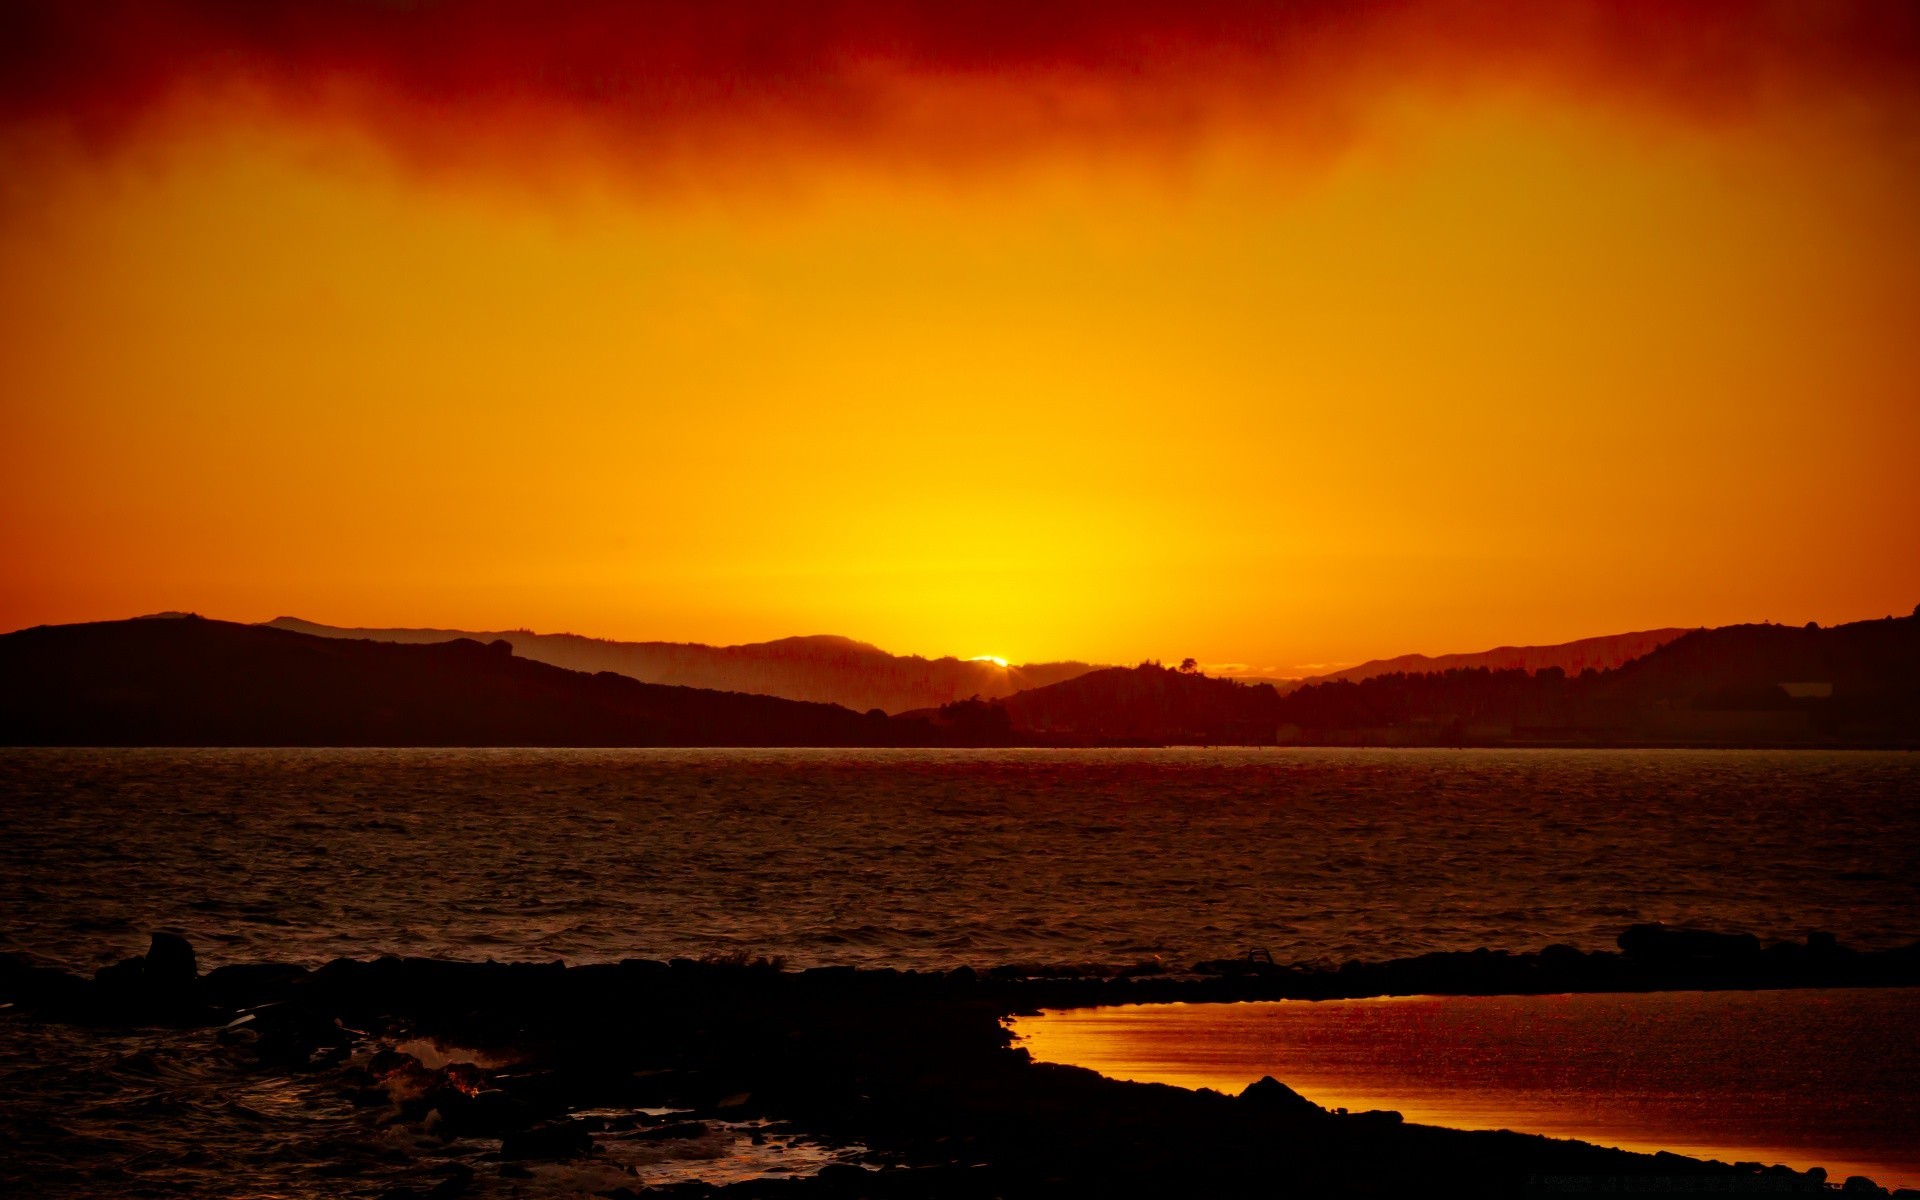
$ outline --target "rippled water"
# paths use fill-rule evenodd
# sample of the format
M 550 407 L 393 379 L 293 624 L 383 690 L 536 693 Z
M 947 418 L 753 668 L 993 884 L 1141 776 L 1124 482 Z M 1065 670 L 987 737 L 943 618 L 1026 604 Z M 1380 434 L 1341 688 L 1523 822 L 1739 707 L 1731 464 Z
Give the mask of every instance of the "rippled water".
M 784 955 L 790 964 L 1127 963 L 1157 955 L 1177 965 L 1265 946 L 1279 959 L 1381 958 L 1439 949 L 1534 948 L 1556 940 L 1599 949 L 1635 920 L 1690 921 L 1788 938 L 1822 927 L 1863 948 L 1920 940 L 1920 755 L 1891 753 L 1612 751 L 896 751 L 0 750 L 0 946 L 84 968 L 143 950 L 148 929 L 171 928 L 193 939 L 205 964 L 396 953 L 583 961 L 740 951 Z

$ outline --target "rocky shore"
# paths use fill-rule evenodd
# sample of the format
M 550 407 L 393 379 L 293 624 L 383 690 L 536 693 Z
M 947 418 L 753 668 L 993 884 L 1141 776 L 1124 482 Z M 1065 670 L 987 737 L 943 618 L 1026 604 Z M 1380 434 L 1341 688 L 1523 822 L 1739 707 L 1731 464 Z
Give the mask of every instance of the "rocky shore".
M 1748 937 L 1638 926 L 1621 935 L 1619 952 L 1585 953 L 1562 946 L 1524 954 L 1482 951 L 1331 968 L 1274 964 L 1255 954 L 1172 972 L 1155 963 L 1112 974 L 1024 967 L 942 973 L 831 968 L 789 972 L 770 962 L 627 961 L 601 965 L 463 963 L 420 959 L 338 960 L 317 969 L 267 963 L 200 971 L 188 942 L 157 933 L 147 953 L 85 977 L 0 954 L 0 1020 L 207 1030 L 255 1071 L 324 1079 L 382 1130 L 400 1131 L 417 1147 L 450 1147 L 367 1172 L 342 1164 L 337 1193 L 374 1197 L 514 1195 L 550 1163 L 612 1161 L 620 1150 L 737 1133 L 746 1146 L 784 1140 L 826 1148 L 801 1177 L 649 1186 L 644 1178 L 597 1188 L 597 1193 L 805 1197 L 1143 1195 L 1543 1195 L 1601 1191 L 1725 1194 L 1831 1191 L 1819 1172 L 1635 1154 L 1510 1132 L 1466 1132 L 1407 1124 L 1396 1113 L 1329 1113 L 1269 1079 L 1236 1096 L 1108 1080 L 1083 1069 L 1035 1063 L 1009 1040 L 1005 1017 L 1036 1008 L 1184 1000 L 1920 984 L 1920 947 L 1856 953 L 1824 937 L 1764 948 Z M 1851 1180 L 1847 1194 L 1884 1194 L 1864 1180 Z
M 1741 989 L 1920 986 L 1920 944 L 1866 953 L 1840 944 L 1831 934 L 1813 932 L 1802 942 L 1779 941 L 1764 946 L 1756 936 L 1640 924 L 1623 931 L 1614 951 L 1584 951 L 1562 944 L 1523 954 L 1483 948 L 1468 952 L 1442 952 L 1380 962 L 1287 964 L 1255 950 L 1237 958 L 1203 961 L 1178 974 L 1157 963 L 1142 963 L 1114 972 L 1089 972 L 1074 968 L 1004 967 L 987 972 L 990 980 L 1008 985 L 1004 994 L 1031 1009 L 1141 1003 L 1297 999 L 1334 999 L 1416 995 L 1515 995 Z

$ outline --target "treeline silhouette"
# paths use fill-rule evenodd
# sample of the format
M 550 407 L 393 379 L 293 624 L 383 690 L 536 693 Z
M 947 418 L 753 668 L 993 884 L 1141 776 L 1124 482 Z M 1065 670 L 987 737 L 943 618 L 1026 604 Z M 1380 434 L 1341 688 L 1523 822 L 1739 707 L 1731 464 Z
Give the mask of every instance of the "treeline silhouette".
M 1618 668 L 1570 675 L 1556 667 L 1539 670 L 1475 668 L 1320 682 L 1285 693 L 1152 665 L 1098 672 L 1003 699 L 1014 732 L 1032 737 L 1107 743 L 1158 742 L 1447 745 L 1538 743 L 1803 744 L 1920 744 L 1920 616 L 1853 623 L 1832 628 L 1752 625 L 1689 632 Z
M 1012 730 L 1032 736 L 1123 744 L 1272 742 L 1283 698 L 1271 683 L 1246 684 L 1144 662 L 1136 668 L 1110 668 L 1047 687 L 1020 692 L 997 703 L 1008 711 Z

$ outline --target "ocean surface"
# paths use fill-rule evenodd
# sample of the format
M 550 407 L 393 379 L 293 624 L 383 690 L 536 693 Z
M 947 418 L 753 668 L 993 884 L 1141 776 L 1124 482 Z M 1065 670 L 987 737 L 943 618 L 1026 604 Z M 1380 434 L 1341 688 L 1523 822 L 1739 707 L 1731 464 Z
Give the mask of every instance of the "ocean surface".
M 0 948 L 86 969 L 144 951 L 149 930 L 175 930 L 196 944 L 203 964 L 395 954 L 574 962 L 742 953 L 783 957 L 789 965 L 1127 965 L 1157 958 L 1176 968 L 1261 947 L 1282 961 L 1376 959 L 1454 948 L 1606 947 L 1631 922 L 1664 920 L 1794 939 L 1822 928 L 1863 949 L 1920 941 L 1920 754 L 1770 751 L 1234 750 L 1044 751 L 0 750 Z

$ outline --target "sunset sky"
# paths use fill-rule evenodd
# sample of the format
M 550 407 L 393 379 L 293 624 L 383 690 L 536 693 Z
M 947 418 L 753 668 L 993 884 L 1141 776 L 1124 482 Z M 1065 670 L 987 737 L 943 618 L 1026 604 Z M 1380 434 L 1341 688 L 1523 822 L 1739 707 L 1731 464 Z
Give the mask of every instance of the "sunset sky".
M 1920 600 L 1920 5 L 1648 3 L 581 3 L 0 3 L 0 629 L 185 608 L 228 619 L 565 630 L 617 638 L 735 642 L 836 631 L 901 652 L 1114 661 L 1186 656 L 1284 673 L 1409 651 L 1461 651 L 1661 626 L 1904 615 Z

